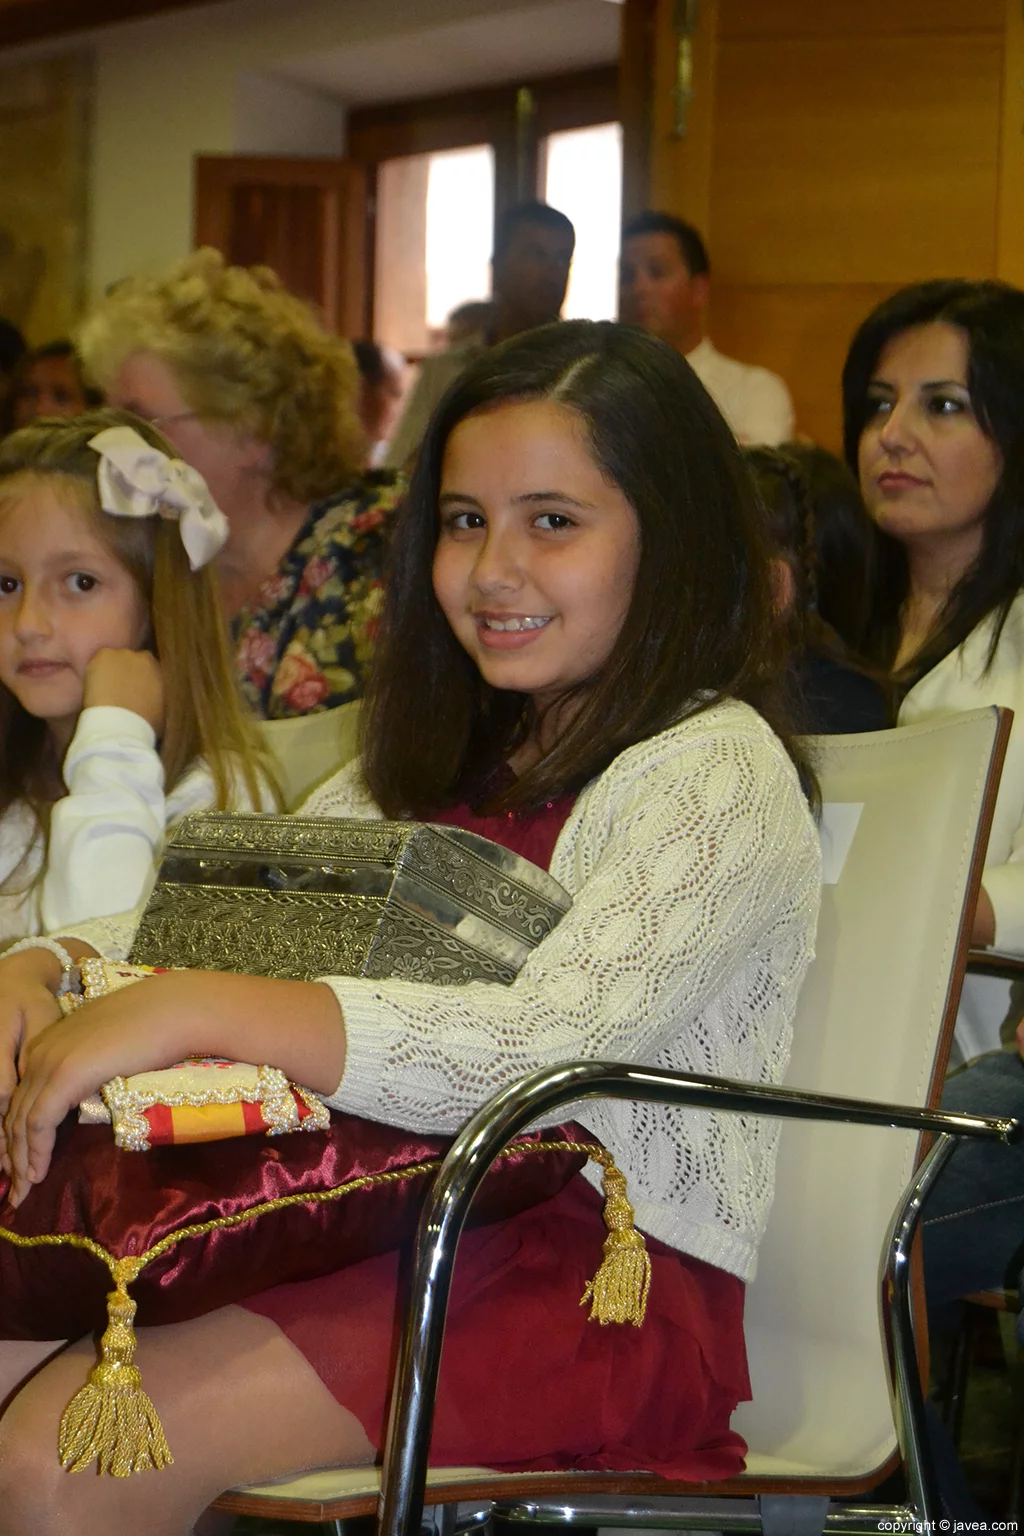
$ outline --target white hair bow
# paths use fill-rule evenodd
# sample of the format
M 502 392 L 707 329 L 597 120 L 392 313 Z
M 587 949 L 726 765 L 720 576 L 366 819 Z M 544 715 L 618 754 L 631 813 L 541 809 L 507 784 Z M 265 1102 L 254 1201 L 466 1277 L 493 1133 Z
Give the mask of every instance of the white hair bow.
M 102 511 L 115 516 L 134 517 L 161 516 L 179 521 L 181 539 L 193 571 L 198 570 L 216 556 L 227 540 L 229 531 L 226 517 L 214 502 L 202 476 L 182 460 L 171 458 L 150 444 L 131 426 L 118 426 L 102 430 L 87 443 L 99 456 L 97 480 Z

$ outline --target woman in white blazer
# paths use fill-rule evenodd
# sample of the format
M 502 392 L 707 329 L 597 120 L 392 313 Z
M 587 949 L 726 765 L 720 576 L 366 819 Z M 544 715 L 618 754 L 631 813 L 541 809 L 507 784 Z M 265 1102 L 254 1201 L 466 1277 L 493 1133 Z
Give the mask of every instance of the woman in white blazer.
M 1024 292 L 1002 283 L 943 279 L 903 289 L 872 312 L 854 337 L 843 373 L 845 449 L 878 532 L 878 567 L 870 645 L 873 660 L 890 672 L 899 725 L 996 703 L 1015 712 L 972 936 L 974 944 L 1024 952 Z M 947 1303 L 973 1290 L 1002 1284 L 1024 1237 L 1024 1149 L 960 1147 L 925 1211 L 925 1253 L 930 1308 L 936 1321 Z M 944 1107 L 1024 1114 L 1024 1066 L 1016 1049 L 1000 1050 L 1000 1026 L 1008 1016 L 1007 984 L 969 977 L 956 1033 L 956 1060 L 972 1064 L 947 1082 Z

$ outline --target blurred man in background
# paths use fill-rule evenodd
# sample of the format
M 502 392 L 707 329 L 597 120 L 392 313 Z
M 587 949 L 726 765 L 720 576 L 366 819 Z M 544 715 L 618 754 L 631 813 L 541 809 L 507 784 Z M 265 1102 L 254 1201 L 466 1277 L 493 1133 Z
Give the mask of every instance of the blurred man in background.
M 665 213 L 649 211 L 637 216 L 625 226 L 620 267 L 620 319 L 653 333 L 682 353 L 718 406 L 741 444 L 776 446 L 794 437 L 794 413 L 789 391 L 781 378 L 761 367 L 745 364 L 719 353 L 707 335 L 710 277 L 708 256 L 699 232 L 683 221 Z
M 575 246 L 574 226 L 564 214 L 546 204 L 534 201 L 513 206 L 498 220 L 492 262 L 492 298 L 486 311 L 481 312 L 487 327 L 470 335 L 464 342 L 423 361 L 419 375 L 386 456 L 387 465 L 402 469 L 416 453 L 430 417 L 449 385 L 480 349 L 560 318 Z

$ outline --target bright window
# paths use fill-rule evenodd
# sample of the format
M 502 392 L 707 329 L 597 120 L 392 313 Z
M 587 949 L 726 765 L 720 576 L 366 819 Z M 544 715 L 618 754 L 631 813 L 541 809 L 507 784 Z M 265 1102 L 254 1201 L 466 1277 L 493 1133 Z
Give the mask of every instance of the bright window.
M 460 303 L 489 297 L 494 215 L 494 153 L 489 144 L 387 160 L 378 167 L 377 191 L 374 338 L 406 354 L 422 354 L 444 344 L 444 323 L 449 312 Z
M 494 152 L 489 144 L 431 155 L 428 174 L 426 220 L 427 322 L 431 330 L 443 329 L 449 312 L 464 301 L 485 300 L 490 295 L 490 262 L 492 251 L 494 216 Z
M 542 198 L 569 216 L 576 230 L 576 246 L 563 317 L 569 318 L 612 319 L 617 315 L 617 272 L 621 221 L 622 131 L 619 123 L 607 124 L 552 134 L 544 142 Z

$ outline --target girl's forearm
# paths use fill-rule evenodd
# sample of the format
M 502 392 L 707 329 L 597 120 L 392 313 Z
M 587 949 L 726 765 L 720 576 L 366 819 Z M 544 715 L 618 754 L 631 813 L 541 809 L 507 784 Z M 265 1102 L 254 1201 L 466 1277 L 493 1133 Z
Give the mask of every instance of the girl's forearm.
M 319 983 L 268 979 L 216 972 L 189 971 L 172 974 L 139 984 L 158 1002 L 162 1028 L 168 1029 L 180 1049 L 180 1056 L 206 1054 L 278 1067 L 291 1079 L 322 1094 L 334 1094 L 341 1080 L 345 1061 L 345 1030 L 340 1006 L 331 988 Z

